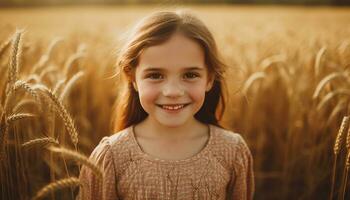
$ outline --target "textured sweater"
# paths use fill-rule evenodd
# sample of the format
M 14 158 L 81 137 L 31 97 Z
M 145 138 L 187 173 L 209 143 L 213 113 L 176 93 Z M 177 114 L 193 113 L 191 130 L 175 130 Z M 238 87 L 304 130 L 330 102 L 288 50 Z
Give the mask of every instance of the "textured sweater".
M 80 173 L 80 178 L 82 186 L 79 192 L 78 199 L 90 200 L 90 199 L 113 200 L 135 200 L 139 199 L 162 200 L 197 200 L 216 199 L 220 200 L 231 199 L 240 200 L 253 199 L 254 189 L 253 162 L 251 154 L 244 140 L 240 135 L 213 125 L 209 125 L 209 138 L 204 148 L 198 153 L 190 158 L 179 160 L 165 160 L 154 157 L 144 152 L 138 143 L 133 130 L 133 125 L 109 137 L 104 137 L 91 154 L 90 159 L 103 169 L 103 180 L 99 179 L 89 168 L 83 166 Z

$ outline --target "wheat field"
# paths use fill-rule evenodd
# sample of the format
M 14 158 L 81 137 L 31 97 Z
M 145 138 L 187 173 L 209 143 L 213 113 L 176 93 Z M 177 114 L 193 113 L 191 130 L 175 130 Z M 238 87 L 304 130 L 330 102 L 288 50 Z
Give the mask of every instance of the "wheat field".
M 229 98 L 222 123 L 225 127 L 241 134 L 247 142 L 253 154 L 256 186 L 254 199 L 350 199 L 348 175 L 350 164 L 350 131 L 349 127 L 350 89 L 350 8 L 313 7 L 245 6 L 186 6 L 206 23 L 216 39 L 223 58 L 230 67 L 226 73 Z M 122 40 L 130 27 L 145 15 L 157 10 L 173 10 L 182 6 L 156 6 L 62 7 L 34 8 L 0 8 L 0 163 L 1 199 L 74 199 L 79 188 L 83 186 L 77 178 L 81 164 L 89 167 L 102 179 L 102 171 L 86 158 L 104 136 L 113 134 L 111 123 L 113 103 L 118 96 L 119 80 L 115 75 L 115 59 Z

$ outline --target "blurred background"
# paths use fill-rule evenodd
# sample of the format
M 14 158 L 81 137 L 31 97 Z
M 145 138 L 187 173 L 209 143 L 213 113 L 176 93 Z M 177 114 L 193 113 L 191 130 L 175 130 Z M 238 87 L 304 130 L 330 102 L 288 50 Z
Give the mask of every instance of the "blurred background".
M 7 6 L 33 6 L 54 5 L 52 6 L 59 5 L 66 5 L 99 4 L 119 4 L 117 5 L 124 4 L 154 4 L 160 2 L 170 4 L 175 3 L 179 3 L 184 4 L 182 3 L 201 4 L 219 4 L 217 3 L 226 4 L 255 4 L 255 5 L 259 4 L 264 5 L 268 4 L 299 5 L 348 5 L 350 4 L 349 0 L 169 0 L 165 1 L 149 0 L 73 0 L 75 1 L 69 0 L 2 0 L 0 5 Z
M 80 165 L 72 159 L 43 148 L 54 143 L 88 156 L 102 138 L 114 133 L 111 125 L 113 106 L 116 99 L 120 97 L 120 80 L 114 76 L 116 72 L 115 63 L 118 50 L 131 27 L 143 17 L 155 11 L 164 10 L 189 9 L 205 23 L 212 32 L 217 42 L 222 58 L 229 67 L 226 73 L 229 96 L 226 110 L 221 123 L 224 127 L 241 134 L 248 144 L 253 154 L 256 183 L 255 199 L 350 199 L 350 192 L 347 178 L 350 165 L 350 138 L 349 123 L 350 89 L 350 0 L 297 0 L 293 1 L 257 0 L 222 0 L 162 1 L 144 0 L 0 0 L 0 109 L 1 113 L 0 128 L 0 155 L 1 160 L 0 167 L 0 199 L 28 199 L 36 195 L 41 188 L 62 179 L 78 176 Z M 52 189 L 46 199 L 74 199 L 78 188 L 78 187 Z M 38 86 L 49 88 L 58 99 L 54 101 L 45 99 L 42 90 L 37 90 Z M 11 95 L 6 91 L 16 80 L 23 80 L 26 84 L 16 82 L 20 89 Z M 74 134 L 79 138 L 76 146 L 75 139 Z

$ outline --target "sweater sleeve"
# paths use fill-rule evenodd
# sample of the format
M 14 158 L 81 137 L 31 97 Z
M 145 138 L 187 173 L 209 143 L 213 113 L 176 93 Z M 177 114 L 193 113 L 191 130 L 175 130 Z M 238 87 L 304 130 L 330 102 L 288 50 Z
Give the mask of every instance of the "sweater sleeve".
M 116 189 L 116 177 L 113 159 L 112 151 L 107 136 L 101 140 L 101 141 L 97 147 L 92 152 L 89 159 L 102 169 L 103 173 L 103 181 L 97 176 L 93 173 L 91 169 L 83 165 L 80 172 L 79 179 L 81 181 L 82 185 L 79 192 L 77 199 L 82 200 L 82 199 L 87 200 L 118 200 Z
M 237 135 L 239 139 L 236 150 L 236 154 L 234 164 L 230 182 L 228 188 L 227 195 L 227 199 L 234 200 L 252 200 L 253 198 L 255 188 L 253 169 L 253 159 L 250 151 L 247 145 L 241 136 Z

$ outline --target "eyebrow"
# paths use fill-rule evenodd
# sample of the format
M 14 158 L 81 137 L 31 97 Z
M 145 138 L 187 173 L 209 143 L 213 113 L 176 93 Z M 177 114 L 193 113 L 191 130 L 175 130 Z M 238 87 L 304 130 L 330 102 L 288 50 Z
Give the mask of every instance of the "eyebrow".
M 143 72 L 156 71 L 167 71 L 163 69 L 165 68 L 156 68 L 152 67 L 148 67 L 142 71 L 145 71 Z M 190 66 L 192 67 L 187 67 L 183 68 L 183 71 L 200 70 L 201 71 L 205 69 L 203 68 L 202 68 L 195 66 Z

